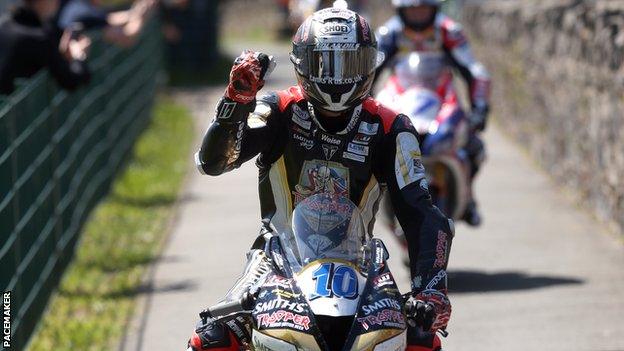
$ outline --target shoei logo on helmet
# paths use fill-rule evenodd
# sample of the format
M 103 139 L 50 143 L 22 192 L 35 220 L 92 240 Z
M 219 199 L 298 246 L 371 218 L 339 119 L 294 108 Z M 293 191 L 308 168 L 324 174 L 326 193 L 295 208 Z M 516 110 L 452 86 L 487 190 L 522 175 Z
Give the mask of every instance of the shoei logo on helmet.
M 351 28 L 348 25 L 336 23 L 330 23 L 325 25 L 325 26 L 321 28 L 321 33 L 327 35 L 340 35 L 347 34 L 351 32 Z

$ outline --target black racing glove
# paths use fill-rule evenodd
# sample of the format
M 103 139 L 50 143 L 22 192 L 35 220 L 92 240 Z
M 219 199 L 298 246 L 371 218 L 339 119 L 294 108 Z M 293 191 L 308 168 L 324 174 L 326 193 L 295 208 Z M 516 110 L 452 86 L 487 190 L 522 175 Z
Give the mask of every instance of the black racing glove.
M 428 331 L 432 328 L 435 317 L 435 306 L 431 303 L 418 300 L 411 298 L 405 305 L 405 312 L 408 318 L 408 322 L 411 326 L 416 327 L 420 327 L 424 330 Z
M 405 305 L 405 312 L 408 318 L 408 322 L 412 326 L 420 327 L 425 331 L 435 332 L 440 329 L 444 330 L 449 322 L 451 311 L 451 304 L 446 294 L 441 291 L 433 289 L 425 290 L 410 298 Z
M 202 320 L 198 324 L 189 341 L 187 347 L 195 351 L 203 351 L 218 348 L 225 348 L 231 345 L 229 332 L 225 325 L 222 323 L 211 320 L 206 321 Z

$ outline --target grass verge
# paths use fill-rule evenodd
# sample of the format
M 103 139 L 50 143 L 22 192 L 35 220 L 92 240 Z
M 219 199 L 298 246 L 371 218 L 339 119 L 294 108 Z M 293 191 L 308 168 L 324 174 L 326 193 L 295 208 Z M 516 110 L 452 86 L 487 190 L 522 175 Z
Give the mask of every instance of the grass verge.
M 114 350 L 133 311 L 135 298 L 142 290 L 142 279 L 148 266 L 157 256 L 166 233 L 168 223 L 185 174 L 193 132 L 192 119 L 189 111 L 166 98 L 161 97 L 155 108 L 153 121 L 136 143 L 132 157 L 124 171 L 118 176 L 109 195 L 98 205 L 85 225 L 74 259 L 64 276 L 57 292 L 51 301 L 38 330 L 31 340 L 31 350 Z

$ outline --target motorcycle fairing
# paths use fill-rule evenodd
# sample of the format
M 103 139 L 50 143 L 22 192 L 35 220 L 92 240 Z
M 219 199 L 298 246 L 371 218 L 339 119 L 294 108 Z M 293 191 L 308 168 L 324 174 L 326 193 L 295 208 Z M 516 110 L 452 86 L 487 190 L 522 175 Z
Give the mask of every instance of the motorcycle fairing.
M 461 144 L 465 143 L 466 138 L 456 138 L 456 136 L 462 136 L 468 132 L 461 127 L 466 127 L 464 112 L 459 108 L 445 105 L 441 111 L 437 120 L 438 126 L 433 133 L 427 135 L 422 144 L 422 151 L 424 156 L 434 155 L 436 154 L 443 153 L 447 150 L 455 150 L 456 152 L 465 145 L 456 145 L 453 143 L 457 140 L 461 140 L 456 144 Z
M 253 345 L 255 350 L 260 351 L 296 351 L 304 350 L 309 351 L 322 351 L 315 337 L 309 334 L 286 329 L 271 329 L 262 331 L 256 330 L 253 331 Z
M 438 126 L 438 113 L 442 105 L 442 101 L 436 93 L 430 90 L 418 88 L 411 88 L 401 95 L 396 100 L 396 104 L 391 106 L 402 106 L 402 112 L 406 114 L 410 119 L 415 128 L 419 134 L 435 133 Z
M 357 313 L 359 300 L 364 288 L 367 279 L 358 269 L 348 262 L 342 262 L 338 260 L 317 260 L 304 267 L 297 275 L 295 280 L 301 290 L 307 294 L 306 299 L 312 310 L 315 315 L 320 315 L 337 317 L 346 316 L 352 316 Z M 319 278 L 317 274 L 324 269 L 328 269 L 327 274 L 332 278 L 333 282 L 327 282 L 328 285 L 335 285 L 338 279 L 336 278 L 337 272 L 342 271 L 350 272 L 345 279 L 341 279 L 339 283 L 344 284 L 354 285 L 355 288 L 351 287 L 352 291 L 346 296 L 337 297 L 332 286 L 327 286 L 327 292 L 326 296 L 319 295 L 315 290 Z
M 360 335 L 356 338 L 351 349 L 353 351 L 367 350 L 376 351 L 406 351 L 407 343 L 406 331 L 398 332 L 394 330 L 383 330 Z
M 281 242 L 277 236 L 272 236 L 268 241 L 265 249 L 272 260 L 275 271 L 282 276 L 289 278 L 293 277 L 292 269 L 284 258 L 285 252 L 282 246 Z
M 371 239 L 369 246 L 371 258 L 368 269 L 368 278 L 359 302 L 358 312 L 356 316 L 344 350 L 346 351 L 375 350 L 377 345 L 403 334 L 391 344 L 399 343 L 405 350 L 405 331 L 407 327 L 403 309 L 404 301 L 386 262 L 389 256 L 383 242 L 378 239 Z
M 295 346 L 298 350 L 328 350 L 326 344 L 317 325 L 310 307 L 293 278 L 292 270 L 284 258 L 285 253 L 278 237 L 274 236 L 268 240 L 265 248 L 273 263 L 273 270 L 258 291 L 255 307 L 251 314 L 254 324 L 253 334 L 262 332 L 265 336 L 257 338 L 252 336 L 252 342 L 263 342 L 265 346 L 271 339 L 266 336 L 277 338 Z M 281 344 L 284 349 L 288 349 L 285 344 Z
M 279 350 L 292 351 L 293 347 L 298 350 L 324 351 L 329 349 L 317 324 L 309 303 L 294 278 L 285 276 L 279 273 L 292 273 L 286 261 L 281 260 L 282 266 L 277 267 L 274 256 L 279 261 L 284 252 L 279 241 L 269 240 L 267 247 L 274 262 L 274 271 L 269 274 L 264 284 L 259 290 L 256 304 L 252 314 L 254 327 L 252 339 L 255 347 L 265 350 Z M 404 350 L 406 342 L 405 334 L 406 326 L 405 317 L 402 311 L 403 302 L 402 297 L 387 265 L 388 254 L 381 240 L 371 239 L 367 251 L 370 255 L 366 281 L 358 299 L 357 313 L 342 351 L 395 351 Z

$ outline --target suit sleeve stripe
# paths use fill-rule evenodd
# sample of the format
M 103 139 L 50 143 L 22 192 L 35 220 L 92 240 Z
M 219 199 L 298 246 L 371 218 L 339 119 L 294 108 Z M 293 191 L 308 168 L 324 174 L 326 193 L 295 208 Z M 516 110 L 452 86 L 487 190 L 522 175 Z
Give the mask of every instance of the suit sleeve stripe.
M 410 184 L 419 181 L 425 177 L 425 171 L 420 159 L 421 155 L 419 146 L 415 135 L 408 132 L 400 132 L 396 138 L 396 147 L 395 174 L 399 188 L 401 189 Z

